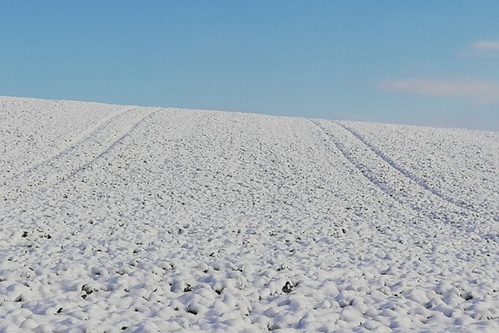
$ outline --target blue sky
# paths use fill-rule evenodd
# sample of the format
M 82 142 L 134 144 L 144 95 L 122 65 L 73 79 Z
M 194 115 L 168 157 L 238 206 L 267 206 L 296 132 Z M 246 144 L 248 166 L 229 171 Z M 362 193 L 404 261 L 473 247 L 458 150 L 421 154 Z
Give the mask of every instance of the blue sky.
M 242 111 L 267 114 L 439 126 L 454 126 L 499 131 L 499 0 L 464 1 L 383 1 L 285 0 L 91 1 L 14 1 L 7 0 L 0 5 L 0 95 L 93 101 L 122 104 Z

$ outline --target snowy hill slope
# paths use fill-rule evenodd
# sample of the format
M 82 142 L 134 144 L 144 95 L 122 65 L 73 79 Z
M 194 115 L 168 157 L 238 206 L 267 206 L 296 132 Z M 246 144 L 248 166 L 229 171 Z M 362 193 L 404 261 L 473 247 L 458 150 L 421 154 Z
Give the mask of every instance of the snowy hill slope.
M 0 97 L 0 332 L 60 332 L 281 331 L 398 332 L 417 331 L 450 332 L 499 331 L 499 133 L 278 117 L 237 113 L 154 108 Z

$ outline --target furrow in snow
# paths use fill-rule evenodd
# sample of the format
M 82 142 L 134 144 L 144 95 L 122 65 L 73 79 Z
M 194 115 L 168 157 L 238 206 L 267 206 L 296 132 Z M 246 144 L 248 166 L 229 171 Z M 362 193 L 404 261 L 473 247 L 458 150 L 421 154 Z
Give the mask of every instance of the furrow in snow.
M 0 96 L 0 112 L 1 116 L 0 127 L 0 183 L 47 160 L 56 156 L 73 145 L 76 140 L 81 140 L 87 130 L 96 128 L 108 115 L 130 109 L 132 106 L 123 106 L 95 103 L 71 101 L 58 101 L 34 99 L 23 99 Z
M 361 142 L 365 145 L 380 158 L 400 173 L 424 189 L 430 192 L 434 195 L 452 204 L 461 209 L 469 210 L 473 213 L 477 213 L 476 211 L 469 207 L 464 206 L 456 200 L 444 194 L 440 191 L 436 189 L 431 187 L 421 179 L 399 165 L 382 151 L 373 144 L 369 142 L 360 134 L 351 128 L 339 122 L 334 122 L 346 130 L 347 130 Z
M 61 181 L 68 176 L 77 172 L 89 164 L 115 144 L 136 127 L 142 120 L 150 115 L 158 109 L 148 108 L 134 108 L 116 114 L 107 118 L 94 129 L 88 131 L 91 132 L 77 143 L 68 148 L 57 155 L 9 179 L 2 182 L 0 189 L 0 195 L 4 202 L 16 199 L 39 191 Z
M 14 178 L 19 175 L 23 173 L 23 174 L 36 172 L 37 168 L 39 168 L 43 165 L 50 164 L 50 161 L 57 159 L 66 154 L 80 144 L 86 139 L 90 138 L 97 133 L 101 131 L 115 118 L 125 113 L 133 111 L 138 108 L 125 108 L 104 116 L 91 126 L 85 129 L 81 132 L 69 142 L 65 145 L 58 151 L 48 156 L 44 156 L 44 159 L 38 162 L 34 165 L 27 168 L 18 170 L 17 169 L 15 173 L 11 173 L 3 179 L 8 180 Z
M 357 122 L 337 122 L 355 131 L 367 142 L 380 151 L 397 166 L 404 170 L 420 183 L 424 183 L 423 187 L 427 187 L 438 192 L 440 196 L 447 199 L 460 207 L 476 212 L 484 219 L 499 221 L 498 177 L 499 153 L 497 146 L 499 139 L 499 132 L 475 131 L 450 128 L 436 128 L 383 124 L 373 124 Z
M 344 137 L 340 137 L 341 133 L 336 133 L 336 135 L 332 135 L 330 131 L 325 129 L 318 120 L 310 120 L 311 123 L 318 128 L 332 141 L 334 145 L 349 162 L 370 182 L 388 196 L 399 203 L 404 204 L 404 201 L 397 197 L 392 196 L 394 192 L 392 188 L 387 185 L 386 182 L 380 180 L 376 177 L 363 165 L 359 163 L 351 153 L 346 142 L 348 139 Z
M 470 212 L 444 200 L 440 197 L 422 187 L 409 177 L 395 168 L 356 137 L 349 131 L 335 122 L 319 120 L 313 122 L 325 131 L 330 136 L 337 146 L 352 163 L 359 169 L 361 173 L 373 183 L 394 199 L 419 213 L 421 213 L 432 219 L 458 226 L 462 226 L 469 221 L 475 221 L 477 225 L 483 221 L 474 213 Z

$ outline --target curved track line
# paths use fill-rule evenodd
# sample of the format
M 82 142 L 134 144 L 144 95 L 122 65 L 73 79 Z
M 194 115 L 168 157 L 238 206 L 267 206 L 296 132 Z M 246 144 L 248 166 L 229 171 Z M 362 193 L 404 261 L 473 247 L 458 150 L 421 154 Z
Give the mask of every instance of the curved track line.
M 155 110 L 150 112 L 143 117 L 137 122 L 125 133 L 120 137 L 114 141 L 102 151 L 95 156 L 92 160 L 80 166 L 72 172 L 64 176 L 64 179 L 53 184 L 52 185 L 60 183 L 66 179 L 73 176 L 82 171 L 86 169 L 98 159 L 110 151 L 121 141 L 127 137 L 141 124 L 145 121 L 153 116 L 163 108 L 156 108 Z
M 23 169 L 18 170 L 14 173 L 3 179 L 5 181 L 15 178 L 24 173 L 31 172 L 42 165 L 47 163 L 51 160 L 55 159 L 63 155 L 79 144 L 94 133 L 108 124 L 114 119 L 125 113 L 138 109 L 138 107 L 133 107 L 119 110 L 99 119 L 97 123 L 85 129 L 76 136 L 77 137 L 72 138 L 72 142 L 64 146 L 58 151 L 37 162 L 33 165 Z
M 374 145 L 366 140 L 363 136 L 354 130 L 340 123 L 335 121 L 334 123 L 340 126 L 349 132 L 372 151 L 375 154 L 389 165 L 400 173 L 404 176 L 408 178 L 422 188 L 443 200 L 456 206 L 459 208 L 468 210 L 471 212 L 476 213 L 478 212 L 466 206 L 461 205 L 452 198 L 444 194 L 436 189 L 432 188 L 420 178 L 410 172 L 397 164 L 396 162 L 385 154 L 378 148 Z
M 323 131 L 330 139 L 347 160 L 363 174 L 369 181 L 383 192 L 399 203 L 419 214 L 422 214 L 432 220 L 437 220 L 457 226 L 461 225 L 464 220 L 471 218 L 479 223 L 483 220 L 476 214 L 446 201 L 440 197 L 423 188 L 410 178 L 394 168 L 378 155 L 360 142 L 361 145 L 366 147 L 366 151 L 373 155 L 371 158 L 377 158 L 382 164 L 377 165 L 375 160 L 365 160 L 362 163 L 362 157 L 356 155 L 349 152 L 347 147 L 337 138 L 330 134 L 330 130 L 324 128 L 320 122 L 311 120 L 311 122 Z M 329 122 L 347 134 L 353 136 L 353 134 L 335 122 Z M 442 204 L 447 205 L 451 204 L 453 209 L 443 208 Z M 398 182 L 397 178 L 399 178 L 400 184 Z
M 395 191 L 390 187 L 386 186 L 375 177 L 373 177 L 369 171 L 361 166 L 352 156 L 347 150 L 345 146 L 341 142 L 331 135 L 318 122 L 314 120 L 306 119 L 321 131 L 334 145 L 337 149 L 345 158 L 351 164 L 371 183 L 378 188 L 383 192 L 399 203 L 405 205 L 404 201 L 400 200 L 397 196 L 394 195 Z M 416 211 L 413 207 L 409 207 L 412 209 Z
M 141 124 L 146 119 L 162 109 L 160 108 L 151 109 L 147 108 L 136 108 L 121 113 L 112 117 L 106 122 L 93 131 L 83 140 L 60 153 L 54 158 L 50 159 L 11 179 L 4 181 L 0 190 L 4 197 L 4 201 L 9 200 L 16 200 L 30 194 L 43 192 L 43 190 L 55 184 L 59 183 L 72 176 L 91 165 L 95 160 L 106 153 Z M 130 111 L 142 111 L 143 112 L 133 114 L 119 123 L 120 117 Z M 116 139 L 112 138 L 112 134 L 119 137 Z

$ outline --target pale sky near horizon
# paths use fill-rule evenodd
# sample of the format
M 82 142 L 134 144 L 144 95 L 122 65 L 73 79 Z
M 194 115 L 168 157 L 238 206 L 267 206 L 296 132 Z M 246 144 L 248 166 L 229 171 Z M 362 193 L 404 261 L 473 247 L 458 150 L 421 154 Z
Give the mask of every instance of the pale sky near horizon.
M 7 0 L 0 3 L 0 95 L 26 97 L 94 101 L 106 103 L 239 111 L 278 115 L 438 126 L 448 126 L 499 131 L 499 0 L 460 1 L 401 1 L 267 0 L 107 1 L 85 0 L 63 1 Z

